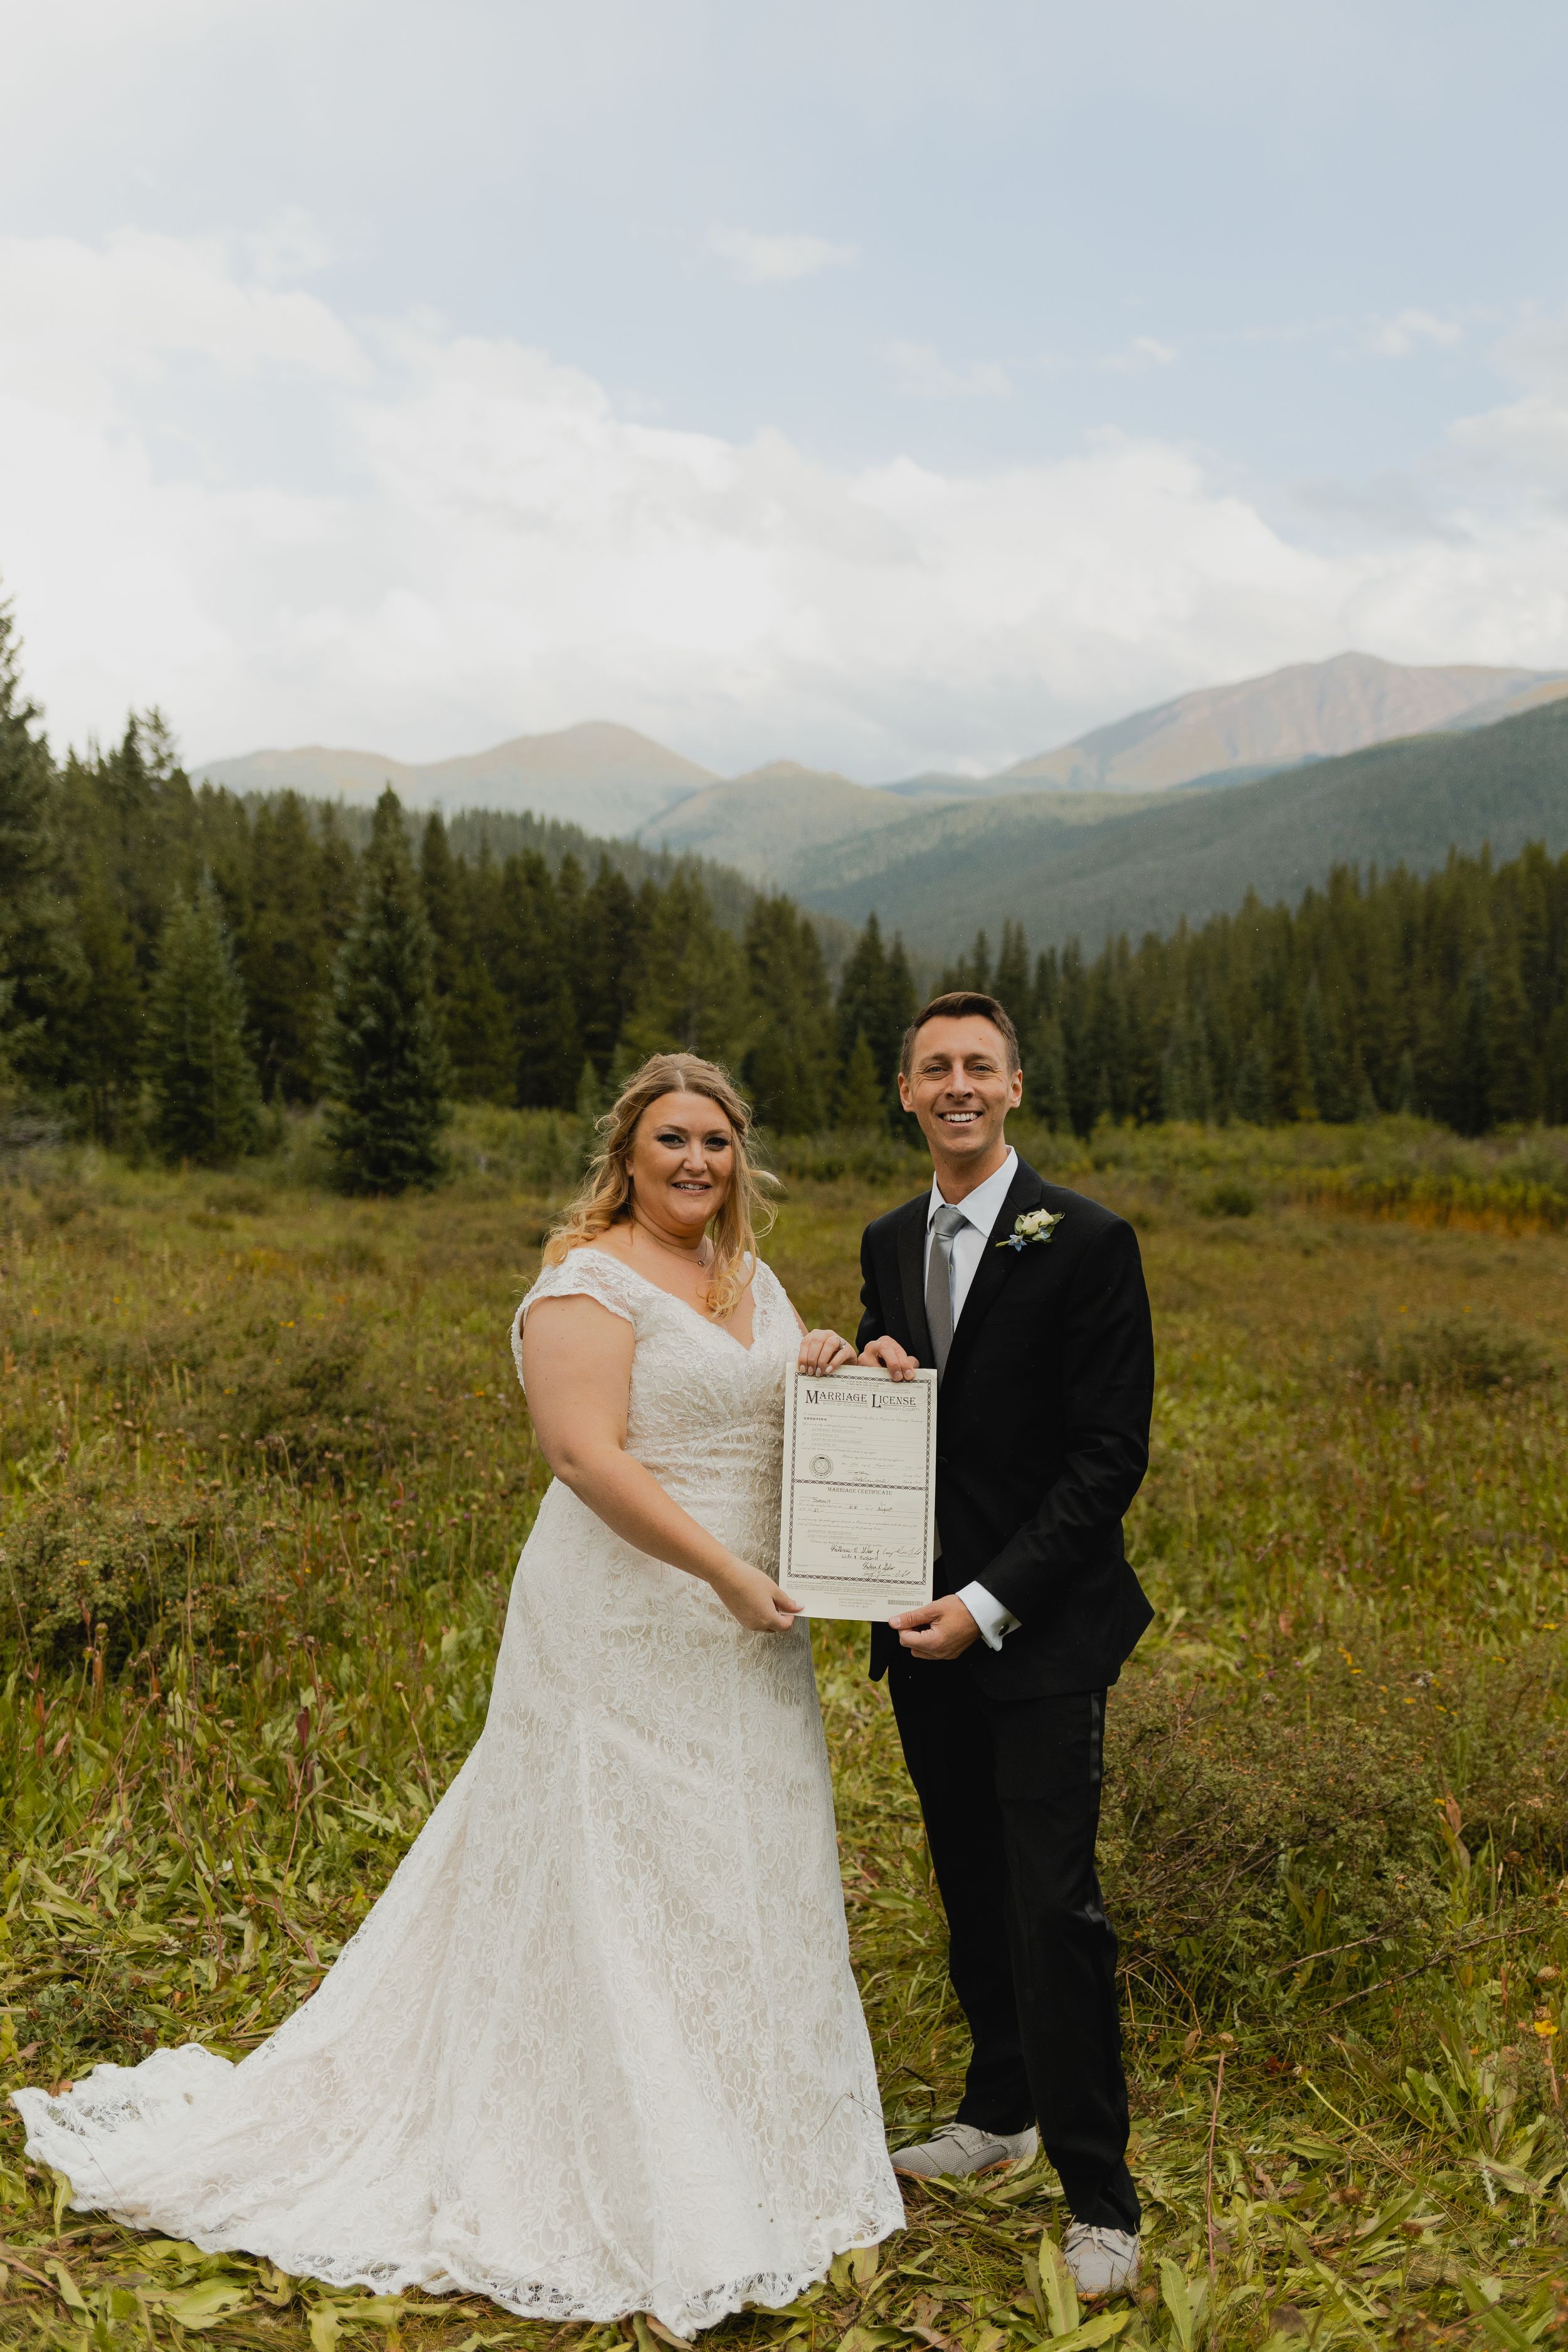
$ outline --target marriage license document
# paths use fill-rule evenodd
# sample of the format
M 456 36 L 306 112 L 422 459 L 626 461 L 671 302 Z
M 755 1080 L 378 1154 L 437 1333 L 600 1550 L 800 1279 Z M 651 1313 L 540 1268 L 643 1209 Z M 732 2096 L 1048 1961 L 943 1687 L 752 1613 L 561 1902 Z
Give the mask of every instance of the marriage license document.
M 826 1377 L 794 1373 L 786 1388 L 780 1584 L 812 1616 L 879 1621 L 931 1600 L 933 1564 L 937 1374 L 929 1369 L 902 1382 L 879 1370 L 853 1368 Z

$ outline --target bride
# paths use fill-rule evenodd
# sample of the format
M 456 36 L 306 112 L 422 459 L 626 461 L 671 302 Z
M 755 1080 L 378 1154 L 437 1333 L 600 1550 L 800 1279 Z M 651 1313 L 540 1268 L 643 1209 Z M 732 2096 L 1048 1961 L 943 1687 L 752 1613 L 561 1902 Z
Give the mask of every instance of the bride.
M 750 2303 L 786 2304 L 847 2246 L 880 2239 L 903 2222 L 846 1937 L 827 1762 L 805 1622 L 776 1581 L 784 1386 L 793 1364 L 822 1374 L 854 1359 L 837 1334 L 806 1330 L 754 1245 L 747 1108 L 721 1070 L 693 1056 L 657 1055 L 643 1066 L 605 1121 L 606 1141 L 514 1322 L 513 1344 L 540 1443 L 555 1475 L 518 1564 L 484 1733 L 381 1898 L 311 2000 L 237 2066 L 195 2043 L 157 2052 L 132 2070 L 103 2063 L 64 2093 L 17 2092 L 31 2159 L 69 2176 L 76 2206 L 333 2283 L 482 2294 L 520 2316 L 601 2322 L 642 2310 L 685 2336 Z

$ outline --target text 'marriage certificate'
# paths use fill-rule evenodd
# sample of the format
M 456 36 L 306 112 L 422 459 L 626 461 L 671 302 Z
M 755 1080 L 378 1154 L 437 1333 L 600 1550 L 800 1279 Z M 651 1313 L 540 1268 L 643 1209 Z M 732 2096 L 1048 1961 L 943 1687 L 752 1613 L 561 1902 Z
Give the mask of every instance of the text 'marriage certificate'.
M 880 1370 L 854 1368 L 826 1377 L 793 1373 L 786 1390 L 780 1583 L 810 1616 L 879 1621 L 931 1600 L 933 1563 L 937 1375 L 928 1369 L 901 1382 Z

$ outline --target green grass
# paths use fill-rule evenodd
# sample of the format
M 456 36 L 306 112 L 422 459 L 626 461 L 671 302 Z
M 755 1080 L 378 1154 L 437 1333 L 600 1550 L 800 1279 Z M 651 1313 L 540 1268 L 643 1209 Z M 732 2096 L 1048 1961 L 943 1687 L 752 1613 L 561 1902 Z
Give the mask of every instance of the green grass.
M 1021 1138 L 1041 1166 L 1119 1206 L 1139 1224 L 1155 1306 L 1162 1381 L 1154 1465 L 1130 1526 L 1135 1560 L 1161 1613 L 1112 1702 L 1103 1860 L 1122 1953 L 1137 2168 L 1148 2206 L 1149 2283 L 1114 2341 L 1131 2347 L 1568 2342 L 1568 2149 L 1554 2062 L 1568 1941 L 1568 1250 L 1553 1230 L 1507 1230 L 1500 1191 L 1526 1181 L 1561 1197 L 1568 1138 L 1460 1145 L 1405 1122 L 1369 1130 L 1102 1132 L 1090 1146 Z M 401 1204 L 342 1202 L 312 1186 L 310 1139 L 237 1177 L 161 1176 L 81 1153 L 41 1159 L 0 1190 L 4 1529 L 0 1534 L 0 2087 L 58 2079 L 194 2034 L 233 2055 L 254 2046 L 330 1965 L 477 1735 L 509 1578 L 546 1478 L 512 1375 L 505 1333 L 577 1148 L 571 1121 L 492 1114 L 462 1121 L 452 1187 Z M 11 2116 L 0 2129 L 0 2343 L 296 2347 L 521 2346 L 557 2340 L 485 2305 L 339 2294 L 73 2215 L 24 2161 Z M 892 2126 L 911 2132 L 952 2108 L 965 2044 L 942 1975 L 941 1919 L 884 1694 L 866 1682 L 855 1628 L 817 1632 L 854 1946 Z M 1062 2209 L 1045 2168 L 1000 2189 L 913 2191 L 904 2235 L 850 2261 L 792 2313 L 730 2322 L 726 2343 L 1006 2352 L 1078 2338 L 1052 2263 Z M 922 1180 L 901 1147 L 829 1140 L 779 1151 L 788 1188 L 769 1253 L 808 1319 L 852 1325 L 860 1225 Z M 1470 1223 L 1424 1222 L 1307 1181 L 1328 1168 L 1394 1183 L 1460 1179 L 1484 1196 Z M 606 2352 L 614 2331 L 569 2329 L 558 2341 Z

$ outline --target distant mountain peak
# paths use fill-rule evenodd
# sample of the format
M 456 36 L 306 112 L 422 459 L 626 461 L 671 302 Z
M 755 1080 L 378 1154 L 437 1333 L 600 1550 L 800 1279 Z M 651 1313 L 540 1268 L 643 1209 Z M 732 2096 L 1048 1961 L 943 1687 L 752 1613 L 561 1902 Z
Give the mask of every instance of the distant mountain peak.
M 373 752 L 313 746 L 260 752 L 207 763 L 195 776 L 241 791 L 296 791 L 310 797 L 363 797 L 391 782 L 406 803 L 447 811 L 478 807 L 563 819 L 602 835 L 629 835 L 675 803 L 716 781 L 711 772 L 624 724 L 590 719 L 558 730 L 513 738 L 485 751 L 416 765 Z
M 808 769 L 793 761 L 780 761 L 695 792 L 642 828 L 644 844 L 689 852 L 733 866 L 752 880 L 788 887 L 798 858 L 905 818 L 908 804 L 876 787 L 860 785 L 832 772 Z
M 1292 664 L 1261 676 L 1194 690 L 1093 730 L 1058 749 L 1021 761 L 993 781 L 996 788 L 1030 782 L 1047 787 L 1137 792 L 1165 789 L 1236 768 L 1283 767 L 1364 749 L 1377 742 L 1464 724 L 1468 714 L 1485 707 L 1491 718 L 1504 717 L 1521 698 L 1537 698 L 1552 681 L 1552 673 L 1476 665 L 1404 666 L 1352 649 L 1319 662 Z
M 912 856 L 928 833 L 973 855 L 994 821 L 985 808 L 1013 797 L 1035 803 L 1026 821 L 1046 818 L 1052 795 L 1071 801 L 1053 813 L 1071 827 L 1128 810 L 1137 797 L 1236 783 L 1413 735 L 1486 727 L 1568 694 L 1568 676 L 1515 667 L 1402 665 L 1352 648 L 1319 662 L 1291 664 L 1262 676 L 1196 688 L 983 779 L 928 772 L 885 787 L 858 783 L 837 772 L 780 758 L 727 780 L 629 727 L 602 719 L 510 740 L 479 752 L 416 765 L 370 751 L 311 745 L 212 762 L 194 773 L 236 789 L 365 801 L 390 782 L 410 806 L 526 813 L 707 856 L 771 887 L 809 890 L 881 867 L 902 844 Z M 893 841 L 890 829 L 907 821 L 923 829 Z
M 858 790 L 873 790 L 878 788 L 853 785 L 850 780 L 835 772 L 811 768 L 790 759 L 780 759 L 763 764 L 728 780 L 735 785 L 767 784 L 773 785 L 826 781 Z

